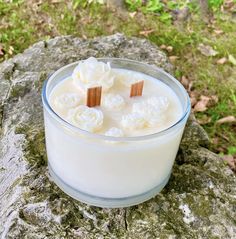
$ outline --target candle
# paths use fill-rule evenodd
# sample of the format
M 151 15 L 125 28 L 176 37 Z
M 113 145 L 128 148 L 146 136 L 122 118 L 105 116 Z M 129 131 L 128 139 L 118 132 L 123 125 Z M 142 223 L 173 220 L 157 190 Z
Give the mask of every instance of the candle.
M 81 201 L 93 205 L 105 207 L 118 207 L 134 205 L 155 196 L 165 185 L 168 181 L 184 128 L 190 109 L 190 105 L 188 96 L 182 85 L 171 76 L 160 69 L 145 64 L 123 59 L 101 59 L 89 58 L 89 59 L 68 65 L 55 72 L 44 85 L 43 96 L 46 142 L 49 167 L 50 172 L 57 185 L 68 194 Z M 99 89 L 95 106 L 91 108 L 91 101 L 88 105 L 88 90 L 95 87 Z M 140 86 L 136 91 L 132 88 L 135 84 Z

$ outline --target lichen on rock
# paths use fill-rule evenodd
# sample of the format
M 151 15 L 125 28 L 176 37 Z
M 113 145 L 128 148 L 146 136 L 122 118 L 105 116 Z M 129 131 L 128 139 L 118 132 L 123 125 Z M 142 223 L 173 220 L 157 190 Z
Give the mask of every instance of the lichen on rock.
M 97 57 L 117 57 L 128 58 L 159 66 L 170 72 L 174 69 L 169 63 L 165 54 L 146 40 L 134 38 L 127 38 L 119 33 L 115 35 L 88 40 L 84 40 L 68 36 L 56 38 L 35 44 L 23 53 L 16 56 L 0 65 L 0 227 L 0 238 L 12 238 L 16 239 L 29 238 L 125 238 L 219 238 L 236 238 L 236 186 L 236 178 L 232 171 L 222 162 L 218 156 L 208 150 L 209 140 L 205 131 L 201 128 L 192 115 L 187 125 L 169 183 L 160 194 L 147 202 L 125 209 L 103 209 L 83 204 L 71 198 L 61 191 L 52 181 L 47 171 L 41 99 L 40 94 L 43 82 L 52 72 L 69 63 L 92 56 Z

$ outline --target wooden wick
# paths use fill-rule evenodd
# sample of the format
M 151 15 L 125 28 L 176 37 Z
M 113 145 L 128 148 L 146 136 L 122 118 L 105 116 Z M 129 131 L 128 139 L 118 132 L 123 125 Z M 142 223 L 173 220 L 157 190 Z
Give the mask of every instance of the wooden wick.
M 138 96 L 142 96 L 143 89 L 144 83 L 144 81 L 140 81 L 140 82 L 135 83 L 131 85 L 130 96 L 131 97 Z
M 101 102 L 101 98 L 102 88 L 100 85 L 99 87 L 95 87 L 89 88 L 87 90 L 87 100 L 86 104 L 89 108 L 90 107 L 100 106 Z

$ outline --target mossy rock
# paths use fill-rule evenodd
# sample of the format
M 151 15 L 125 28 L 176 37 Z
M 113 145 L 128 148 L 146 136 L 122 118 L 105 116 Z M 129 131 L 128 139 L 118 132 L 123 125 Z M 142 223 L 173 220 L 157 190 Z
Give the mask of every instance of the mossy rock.
M 43 81 L 53 72 L 59 68 L 69 63 L 92 56 L 99 57 L 120 57 L 133 59 L 162 67 L 170 73 L 173 69 L 165 54 L 152 44 L 145 40 L 134 38 L 128 39 L 119 33 L 111 36 L 85 40 L 68 36 L 55 38 L 45 42 L 39 42 L 24 52 L 5 62 L 0 65 L 0 209 L 0 232 L 1 238 L 59 238 L 132 238 L 136 239 L 155 238 L 236 238 L 236 179 L 234 174 L 222 161 L 219 157 L 207 149 L 209 141 L 205 132 L 191 115 L 186 128 L 170 181 L 163 191 L 154 198 L 137 206 L 121 209 L 103 209 L 86 205 L 74 200 L 63 193 L 51 180 L 47 169 L 45 149 L 41 98 L 40 94 Z

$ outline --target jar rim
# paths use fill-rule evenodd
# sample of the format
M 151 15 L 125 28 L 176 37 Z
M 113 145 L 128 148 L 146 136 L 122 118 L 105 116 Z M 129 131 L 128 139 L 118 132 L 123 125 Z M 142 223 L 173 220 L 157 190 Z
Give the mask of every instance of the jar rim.
M 162 68 L 145 63 L 123 58 L 97 58 L 98 61 L 111 62 L 115 62 L 115 61 L 127 63 L 134 65 L 138 65 L 140 66 L 147 67 L 150 69 L 160 73 L 167 77 L 181 90 L 181 94 L 185 96 L 187 103 L 185 108 L 180 118 L 172 125 L 165 129 L 151 134 L 136 136 L 130 136 L 116 137 L 93 133 L 82 129 L 75 126 L 68 122 L 59 115 L 54 111 L 49 103 L 47 95 L 47 91 L 49 83 L 58 75 L 67 68 L 77 65 L 80 61 L 73 62 L 62 67 L 57 70 L 51 75 L 48 78 L 43 84 L 42 93 L 42 100 L 44 109 L 57 121 L 70 130 L 74 131 L 73 132 L 82 134 L 85 136 L 91 137 L 95 139 L 99 139 L 109 141 L 123 142 L 136 141 L 140 141 L 147 140 L 159 137 L 167 134 L 171 131 L 175 129 L 183 122 L 187 119 L 190 113 L 191 107 L 190 98 L 182 84 L 176 79 L 171 75 L 162 69 Z

